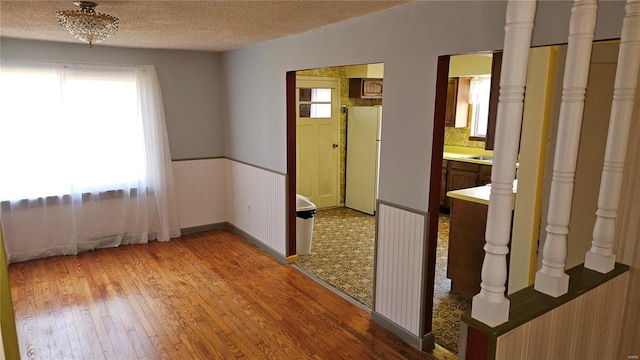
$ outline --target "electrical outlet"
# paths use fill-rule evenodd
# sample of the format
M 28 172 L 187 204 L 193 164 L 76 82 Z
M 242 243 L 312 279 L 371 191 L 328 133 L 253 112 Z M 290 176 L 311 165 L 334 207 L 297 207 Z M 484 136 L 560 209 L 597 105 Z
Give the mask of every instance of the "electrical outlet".
M 249 203 L 247 206 L 247 213 L 250 214 L 251 214 L 251 206 Z

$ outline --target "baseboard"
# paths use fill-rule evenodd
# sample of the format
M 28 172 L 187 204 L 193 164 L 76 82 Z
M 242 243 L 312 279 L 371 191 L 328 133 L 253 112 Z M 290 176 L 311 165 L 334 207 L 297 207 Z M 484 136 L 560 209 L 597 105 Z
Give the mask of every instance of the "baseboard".
M 375 311 L 371 311 L 371 321 L 375 322 L 399 337 L 409 345 L 422 351 L 435 347 L 435 342 L 433 333 L 426 334 L 422 337 L 419 337 L 411 333 L 391 320 L 380 314 Z
M 252 236 L 241 229 L 230 223 L 227 223 L 227 230 L 241 237 L 247 241 L 251 243 L 273 257 L 281 263 L 287 265 L 287 258 L 273 249 Z
M 294 255 L 287 258 L 270 247 L 261 242 L 257 239 L 229 222 L 223 222 L 221 223 L 217 223 L 185 228 L 181 228 L 181 235 L 188 235 L 200 232 L 216 230 L 227 230 L 239 236 L 245 240 L 259 248 L 283 264 L 289 264 L 297 261 L 297 255 Z
M 200 232 L 216 230 L 224 230 L 228 229 L 228 223 L 226 222 L 222 222 L 220 223 L 210 224 L 198 226 L 183 228 L 181 230 L 181 234 L 184 235 L 188 235 Z

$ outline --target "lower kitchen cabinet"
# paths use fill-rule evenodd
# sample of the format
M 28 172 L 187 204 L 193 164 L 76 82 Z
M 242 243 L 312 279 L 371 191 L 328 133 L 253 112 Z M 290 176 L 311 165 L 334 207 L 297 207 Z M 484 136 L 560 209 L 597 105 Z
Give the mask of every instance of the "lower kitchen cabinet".
M 451 281 L 452 292 L 469 297 L 476 295 L 480 290 L 482 264 L 484 257 L 485 234 L 488 206 L 483 204 L 454 198 L 450 198 L 451 207 L 447 270 L 447 276 Z
M 485 254 L 484 247 L 486 242 L 485 238 L 490 190 L 484 186 L 472 189 L 459 191 L 454 193 L 454 197 L 450 198 L 451 204 L 449 238 L 447 261 L 447 276 L 451 281 L 451 291 L 467 297 L 472 297 L 480 292 L 482 266 Z M 507 254 L 507 264 L 509 261 L 509 254 Z
M 478 185 L 486 185 L 491 183 L 491 176 L 492 166 L 482 165 L 481 165 L 479 173 L 479 180 Z
M 449 212 L 451 200 L 445 194 L 450 191 L 469 188 L 490 183 L 491 166 L 467 162 L 451 160 L 443 160 L 442 181 L 440 199 L 441 210 L 445 212 Z
M 447 203 L 446 190 L 447 175 L 448 169 L 448 160 L 443 160 L 442 163 L 442 174 L 441 178 L 440 195 L 440 208 L 444 208 Z

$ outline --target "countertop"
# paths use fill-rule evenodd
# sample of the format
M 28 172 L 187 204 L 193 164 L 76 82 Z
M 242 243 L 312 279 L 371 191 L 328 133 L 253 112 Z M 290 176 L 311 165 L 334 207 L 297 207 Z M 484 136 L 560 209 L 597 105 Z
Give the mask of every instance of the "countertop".
M 467 154 L 451 152 L 443 152 L 443 160 L 449 160 L 465 162 L 474 163 L 484 165 L 493 165 L 493 156 Z
M 465 162 L 493 166 L 494 152 L 491 150 L 486 150 L 482 149 L 457 146 L 445 145 L 443 151 L 443 159 L 448 160 Z M 519 162 L 516 163 L 516 168 L 519 168 Z
M 491 191 L 491 184 L 487 185 L 463 189 L 451 191 L 450 190 L 447 194 L 448 197 L 472 202 L 477 203 L 488 205 L 490 197 Z M 515 208 L 515 202 L 517 190 L 517 180 L 514 180 L 513 187 L 513 203 L 512 208 Z

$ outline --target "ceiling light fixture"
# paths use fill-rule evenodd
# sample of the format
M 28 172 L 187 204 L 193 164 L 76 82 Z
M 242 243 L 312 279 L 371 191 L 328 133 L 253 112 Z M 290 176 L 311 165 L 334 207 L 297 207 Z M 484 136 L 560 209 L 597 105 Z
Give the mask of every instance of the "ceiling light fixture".
M 109 15 L 95 12 L 95 8 L 99 5 L 93 2 L 85 1 L 77 1 L 73 4 L 81 8 L 78 10 L 64 10 L 56 12 L 56 17 L 61 27 L 65 30 L 69 32 L 79 40 L 89 43 L 89 46 L 92 47 L 93 43 L 97 43 L 116 33 L 118 28 L 119 20 L 116 16 Z

